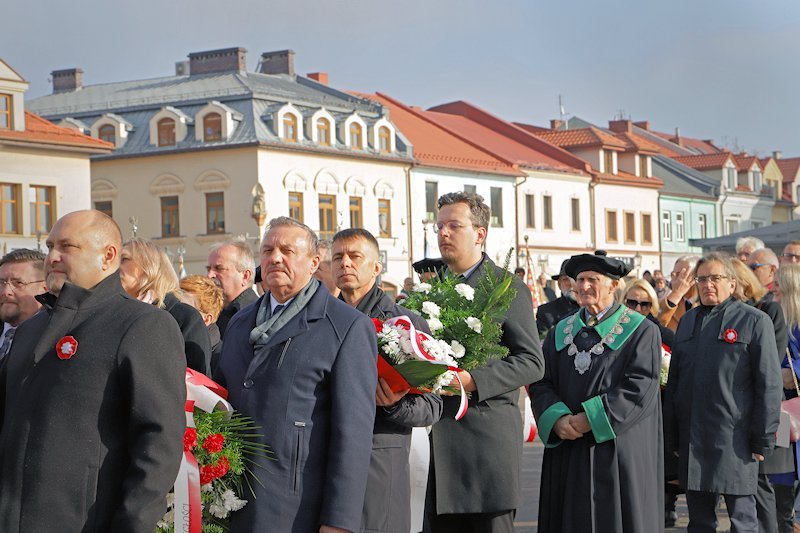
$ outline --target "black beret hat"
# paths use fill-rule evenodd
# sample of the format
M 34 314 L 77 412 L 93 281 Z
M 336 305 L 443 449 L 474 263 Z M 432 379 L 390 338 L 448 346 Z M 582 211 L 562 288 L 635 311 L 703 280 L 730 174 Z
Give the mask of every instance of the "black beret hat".
M 551 276 L 551 279 L 557 281 L 561 276 L 565 276 L 568 275 L 566 272 L 565 268 L 569 260 L 570 259 L 567 259 L 562 262 L 559 273 Z
M 444 261 L 440 258 L 425 258 L 413 263 L 412 266 L 415 272 L 419 274 L 426 272 L 437 272 L 442 271 L 445 265 Z
M 598 250 L 593 254 L 583 254 L 572 256 L 565 264 L 564 269 L 567 275 L 577 280 L 578 274 L 584 271 L 594 271 L 605 275 L 613 279 L 619 279 L 628 274 L 631 270 L 626 263 L 617 259 L 609 258 L 605 250 Z

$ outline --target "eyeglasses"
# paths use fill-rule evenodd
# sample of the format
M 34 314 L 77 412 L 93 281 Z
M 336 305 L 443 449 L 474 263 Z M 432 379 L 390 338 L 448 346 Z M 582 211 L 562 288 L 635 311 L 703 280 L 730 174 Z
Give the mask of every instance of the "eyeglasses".
M 638 307 L 645 313 L 649 312 L 650 308 L 652 307 L 652 303 L 649 301 L 638 301 L 634 299 L 627 299 L 625 302 L 627 307 L 634 310 Z
M 796 254 L 788 253 L 783 253 L 782 256 L 792 262 L 796 262 L 800 261 L 800 255 Z
M 469 226 L 456 222 L 446 222 L 448 223 L 437 222 L 433 227 L 434 233 L 439 233 L 445 228 L 447 228 L 448 232 L 458 232 Z
M 773 266 L 769 264 L 755 263 L 754 263 L 749 265 L 748 265 L 751 270 L 754 271 L 758 269 L 759 268 L 767 266 Z
M 10 287 L 12 291 L 23 289 L 29 285 L 36 283 L 41 283 L 46 280 L 37 280 L 26 282 L 21 280 L 15 279 L 0 279 L 0 290 L 4 289 L 7 284 Z
M 722 279 L 730 279 L 730 276 L 718 275 L 710 275 L 708 276 L 703 276 L 695 277 L 694 280 L 697 284 L 701 284 L 710 283 L 715 284 L 719 283 Z

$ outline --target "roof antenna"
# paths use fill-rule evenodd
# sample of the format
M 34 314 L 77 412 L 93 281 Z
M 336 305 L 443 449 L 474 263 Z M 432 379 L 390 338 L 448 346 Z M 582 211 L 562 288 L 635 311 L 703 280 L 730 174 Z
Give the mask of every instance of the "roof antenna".
M 565 108 L 564 99 L 561 94 L 558 95 L 559 105 L 559 111 L 560 121 L 566 131 L 570 128 L 568 122 L 564 120 L 567 115 Z

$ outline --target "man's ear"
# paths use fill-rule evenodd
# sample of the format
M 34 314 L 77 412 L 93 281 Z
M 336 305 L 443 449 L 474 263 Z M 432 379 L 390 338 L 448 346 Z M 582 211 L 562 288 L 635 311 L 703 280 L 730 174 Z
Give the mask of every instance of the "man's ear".
M 119 268 L 119 251 L 117 245 L 111 244 L 106 246 L 103 252 L 102 261 L 102 270 L 107 270 L 111 268 Z
M 480 245 L 484 244 L 488 233 L 487 228 L 482 227 L 478 227 L 477 229 L 476 227 L 476 244 Z

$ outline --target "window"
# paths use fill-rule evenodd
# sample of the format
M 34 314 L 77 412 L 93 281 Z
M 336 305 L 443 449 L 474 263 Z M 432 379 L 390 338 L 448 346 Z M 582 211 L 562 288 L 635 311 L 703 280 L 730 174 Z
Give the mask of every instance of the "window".
M 387 199 L 378 199 L 379 225 L 379 237 L 387 238 L 391 238 L 391 200 Z
M 642 244 L 653 244 L 652 231 L 652 217 L 650 213 L 642 213 L 641 218 Z
M 636 242 L 635 221 L 635 213 L 626 211 L 624 214 L 624 239 L 626 244 Z
M 647 156 L 643 155 L 639 155 L 639 159 L 640 177 L 649 177 L 648 170 L 648 160 Z
M 762 188 L 762 175 L 760 169 L 753 169 L 753 189 L 755 193 L 760 193 Z
M 684 216 L 684 212 L 675 212 L 675 240 L 681 242 L 685 241 Z
M 49 232 L 55 219 L 54 207 L 54 187 L 40 186 L 30 186 L 30 217 L 31 233 L 39 233 L 44 234 Z
M 581 231 L 580 208 L 580 200 L 577 198 L 571 198 L 571 231 Z
M 204 140 L 207 142 L 222 140 L 222 116 L 218 113 L 208 113 L 203 118 L 203 122 Z
M 158 121 L 157 125 L 158 135 L 158 146 L 174 146 L 176 143 L 176 128 L 175 121 L 169 118 L 165 118 Z
M 352 196 L 349 198 L 350 220 L 350 228 L 363 228 L 363 220 L 362 197 L 357 197 Z
M 726 167 L 726 174 L 727 188 L 730 190 L 735 190 L 737 182 L 737 175 L 738 177 L 737 171 L 735 167 Z
M 618 242 L 617 217 L 617 210 L 606 210 L 606 242 Z
M 169 197 L 161 197 L 161 215 L 162 237 L 175 237 L 180 235 L 179 226 L 179 204 L 177 196 L 171 196 Z
M 435 221 L 438 212 L 437 203 L 439 195 L 438 194 L 438 182 L 425 182 L 426 200 L 426 214 L 425 216 L 426 220 Z
M 738 221 L 734 219 L 727 219 L 725 222 L 726 230 L 727 234 L 737 233 L 738 229 Z
M 535 195 L 531 194 L 526 194 L 525 199 L 525 206 L 526 228 L 535 228 Z
M 294 114 L 290 113 L 283 114 L 282 124 L 283 122 L 283 140 L 289 142 L 298 142 L 298 127 L 297 118 Z
M 379 146 L 379 151 L 383 153 L 391 153 L 391 133 L 388 127 L 384 126 L 380 126 L 378 134 Z
M 8 94 L 0 94 L 0 129 L 10 129 L 12 126 L 12 96 Z
M 319 215 L 320 237 L 323 239 L 331 239 L 336 231 L 336 199 L 334 195 L 319 195 Z
M 98 139 L 114 144 L 116 144 L 116 129 L 113 125 L 109 124 L 105 124 L 98 129 Z
M 671 211 L 662 211 L 661 216 L 661 229 L 662 239 L 665 241 L 672 241 Z
M 609 174 L 614 174 L 613 169 L 614 169 L 613 162 L 614 157 L 613 156 L 614 152 L 610 150 L 603 150 L 604 158 L 604 173 Z
M 751 189 L 751 185 L 749 176 L 749 172 L 738 172 L 738 178 L 737 185 L 745 188 L 749 190 Z
M 548 195 L 543 195 L 543 229 L 553 229 L 553 222 L 552 201 L 552 197 Z
M 99 211 L 108 216 L 109 217 L 113 218 L 113 214 L 112 203 L 111 201 L 100 201 L 94 203 L 95 210 Z
M 19 185 L 14 184 L 0 183 L 0 233 L 5 234 L 20 234 L 19 198 Z
M 464 185 L 464 192 L 469 193 L 476 194 L 477 192 L 477 187 L 474 185 Z
M 363 137 L 363 131 L 361 125 L 355 122 L 351 123 L 349 128 L 350 142 L 350 147 L 356 149 L 362 149 L 363 147 L 362 141 Z
M 763 221 L 759 221 L 753 220 L 751 221 L 752 229 L 756 229 L 760 228 L 764 226 L 764 222 Z
M 490 195 L 491 225 L 494 227 L 503 227 L 503 214 L 502 193 L 502 189 L 498 187 L 490 187 Z
M 700 214 L 698 221 L 698 228 L 699 238 L 703 239 L 707 238 L 707 216 L 704 214 Z
M 206 193 L 207 234 L 224 233 L 225 229 L 224 202 L 224 193 L 220 192 L 216 192 L 212 193 Z
M 330 121 L 326 118 L 319 118 L 317 122 L 317 136 L 318 144 L 322 146 L 331 146 L 331 126 Z
M 294 219 L 302 223 L 303 221 L 303 193 L 299 192 L 288 192 L 289 200 L 289 217 Z

